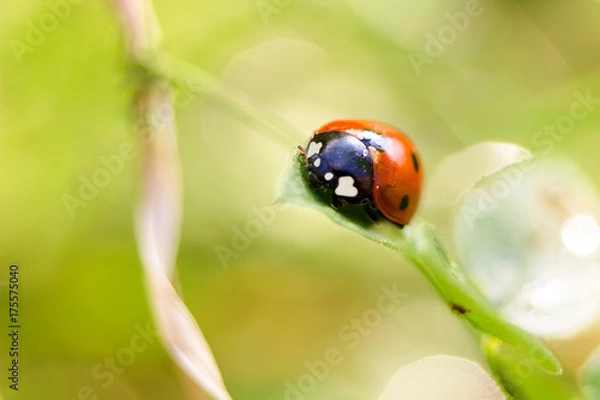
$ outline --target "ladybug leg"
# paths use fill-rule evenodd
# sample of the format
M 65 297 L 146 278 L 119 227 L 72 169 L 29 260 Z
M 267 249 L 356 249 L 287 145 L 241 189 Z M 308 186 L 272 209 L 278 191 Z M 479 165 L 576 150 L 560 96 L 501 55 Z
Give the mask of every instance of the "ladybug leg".
M 369 202 L 364 208 L 367 214 L 371 219 L 372 221 L 376 222 L 380 220 L 381 220 L 381 215 L 380 213 L 373 204 L 373 203 Z
M 343 206 L 344 202 L 341 198 L 334 194 L 332 197 L 331 201 L 331 205 L 334 209 L 338 210 Z
M 318 179 L 318 177 L 313 173 L 309 171 L 308 174 L 308 179 L 310 184 L 313 188 L 318 189 L 322 188 L 324 185 L 324 183 Z
M 370 201 L 370 202 L 366 204 L 364 208 L 366 213 L 370 217 L 373 222 L 378 222 L 386 219 L 382 213 L 377 208 L 374 203 Z M 403 225 L 400 225 L 401 228 L 403 228 Z

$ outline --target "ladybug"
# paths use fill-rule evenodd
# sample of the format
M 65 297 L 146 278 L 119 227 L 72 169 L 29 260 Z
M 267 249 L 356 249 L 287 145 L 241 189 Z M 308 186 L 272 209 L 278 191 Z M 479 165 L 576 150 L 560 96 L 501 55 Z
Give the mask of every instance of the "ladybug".
M 315 131 L 305 150 L 299 147 L 304 157 L 310 186 L 315 190 L 324 190 L 331 195 L 331 204 L 336 210 L 347 204 L 364 206 L 369 215 L 375 219 L 382 214 L 386 218 L 403 227 L 410 222 L 417 210 L 422 191 L 423 173 L 419 155 L 415 147 L 406 135 L 399 129 L 384 123 L 365 120 L 339 120 L 327 124 Z

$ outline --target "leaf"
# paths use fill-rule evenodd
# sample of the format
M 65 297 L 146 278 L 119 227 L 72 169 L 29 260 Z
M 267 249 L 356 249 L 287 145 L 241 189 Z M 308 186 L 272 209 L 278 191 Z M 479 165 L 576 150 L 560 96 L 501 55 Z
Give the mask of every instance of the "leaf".
M 403 229 L 387 220 L 376 223 L 371 222 L 364 211 L 349 208 L 336 211 L 330 206 L 327 198 L 313 191 L 307 180 L 302 159 L 299 152 L 295 152 L 291 157 L 287 173 L 282 187 L 279 201 L 315 209 L 323 213 L 338 224 L 354 231 L 371 240 L 398 251 L 417 266 L 447 303 L 448 307 L 478 330 L 500 339 L 526 354 L 536 354 L 537 365 L 549 373 L 559 374 L 563 371 L 560 363 L 544 343 L 499 318 L 486 301 L 472 285 L 463 273 L 450 259 L 440 234 L 434 226 L 425 222 L 414 222 Z
M 303 162 L 300 151 L 295 151 L 289 161 L 286 175 L 281 186 L 278 202 L 294 205 L 313 208 L 321 212 L 338 224 L 364 236 L 373 241 L 403 253 L 407 248 L 405 233 L 394 224 L 387 221 L 375 224 L 366 213 L 357 208 L 352 209 L 348 208 L 339 211 L 332 208 L 329 203 L 327 198 L 318 194 L 312 190 L 304 173 Z
M 583 400 L 580 390 L 575 380 L 569 374 L 563 374 L 559 377 L 547 373 L 536 366 L 536 354 L 523 354 L 494 338 L 484 338 L 484 349 L 488 358 L 488 364 L 508 393 L 516 399 L 525 400 Z
M 477 364 L 465 359 L 447 356 L 435 356 L 422 359 L 398 370 L 388 383 L 379 400 L 415 399 L 424 400 L 502 400 L 506 398 L 493 378 Z

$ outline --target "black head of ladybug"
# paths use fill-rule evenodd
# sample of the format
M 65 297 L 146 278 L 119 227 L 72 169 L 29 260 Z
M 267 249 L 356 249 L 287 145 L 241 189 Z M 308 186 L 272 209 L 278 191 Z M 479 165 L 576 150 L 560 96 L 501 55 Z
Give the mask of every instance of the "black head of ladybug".
M 346 203 L 353 204 L 366 204 L 370 202 L 373 183 L 373 166 L 368 147 L 359 139 L 341 132 L 331 131 L 313 136 L 306 149 L 305 160 L 310 185 L 316 190 L 324 189 L 331 195 L 333 207 L 338 208 Z

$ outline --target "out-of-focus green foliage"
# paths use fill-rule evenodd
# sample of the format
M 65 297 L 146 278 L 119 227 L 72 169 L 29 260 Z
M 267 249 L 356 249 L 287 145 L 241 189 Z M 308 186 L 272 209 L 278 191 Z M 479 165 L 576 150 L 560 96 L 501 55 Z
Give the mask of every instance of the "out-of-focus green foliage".
M 582 371 L 582 384 L 586 391 L 588 396 L 592 399 L 596 399 L 600 398 L 600 363 L 599 359 L 598 352 L 598 351 L 591 355 L 588 361 L 584 367 Z
M 427 54 L 429 37 L 452 25 L 447 14 L 465 11 L 467 2 L 432 0 L 418 2 L 216 1 L 162 0 L 155 3 L 169 53 L 195 64 L 247 96 L 253 105 L 269 110 L 307 134 L 323 123 L 337 118 L 358 117 L 383 120 L 406 129 L 419 147 L 428 173 L 449 153 L 485 139 L 515 143 L 540 154 L 550 153 L 570 156 L 600 186 L 598 156 L 600 111 L 597 102 L 566 134 L 537 134 L 569 113 L 577 95 L 600 96 L 598 1 L 481 1 L 482 10 L 435 58 Z M 129 109 L 134 79 L 126 66 L 119 24 L 109 2 L 83 0 L 31 43 L 27 39 L 60 2 L 6 0 L 0 3 L 0 281 L 7 282 L 9 263 L 20 264 L 22 316 L 22 387 L 17 397 L 0 386 L 4 398 L 72 400 L 87 385 L 102 399 L 184 399 L 178 373 L 159 344 L 153 341 L 130 365 L 114 373 L 97 377 L 150 319 L 131 225 L 138 186 L 138 156 L 114 164 L 107 183 L 75 210 L 65 206 L 65 195 L 81 198 L 80 190 L 129 144 L 139 145 Z M 398 256 L 337 227 L 313 211 L 271 209 L 290 149 L 242 123 L 200 91 L 181 90 L 175 105 L 185 189 L 182 239 L 178 263 L 181 291 L 212 347 L 230 391 L 236 399 L 281 399 L 330 348 L 339 348 L 344 359 L 305 395 L 311 399 L 374 399 L 400 366 L 430 354 L 448 354 L 484 361 L 466 329 L 450 315 L 420 274 Z M 364 335 L 347 326 L 376 305 L 382 285 L 395 285 L 407 298 Z M 235 251 L 233 242 L 257 220 L 261 232 Z M 574 369 L 584 360 L 568 345 L 560 356 Z M 6 286 L 0 290 L 0 323 L 6 322 Z M 1 334 L 0 363 L 7 361 L 8 335 Z M 15 40 L 33 49 L 15 57 Z M 215 246 L 228 247 L 236 256 L 222 258 Z M 431 61 L 415 69 L 419 53 Z

